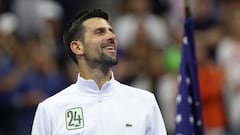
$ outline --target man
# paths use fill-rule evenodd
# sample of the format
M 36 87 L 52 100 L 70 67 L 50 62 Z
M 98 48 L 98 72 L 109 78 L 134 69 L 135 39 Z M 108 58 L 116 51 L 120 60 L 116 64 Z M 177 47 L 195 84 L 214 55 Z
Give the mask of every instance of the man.
M 116 79 L 115 81 L 111 67 L 117 64 L 117 44 L 115 35 L 112 28 L 108 22 L 108 14 L 101 10 L 83 11 L 71 24 L 70 26 L 64 34 L 64 42 L 68 52 L 73 60 L 76 62 L 79 68 L 80 72 L 76 83 L 70 86 L 53 96 L 40 103 L 36 112 L 32 129 L 32 135 L 166 135 L 166 130 L 159 107 L 153 95 L 149 92 L 121 84 Z

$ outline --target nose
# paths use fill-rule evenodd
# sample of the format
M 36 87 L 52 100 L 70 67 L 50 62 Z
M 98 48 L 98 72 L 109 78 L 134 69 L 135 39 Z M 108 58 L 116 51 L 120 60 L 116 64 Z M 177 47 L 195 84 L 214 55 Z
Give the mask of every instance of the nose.
M 116 39 L 116 35 L 112 32 L 110 31 L 108 36 L 108 40 L 109 39 L 115 40 Z

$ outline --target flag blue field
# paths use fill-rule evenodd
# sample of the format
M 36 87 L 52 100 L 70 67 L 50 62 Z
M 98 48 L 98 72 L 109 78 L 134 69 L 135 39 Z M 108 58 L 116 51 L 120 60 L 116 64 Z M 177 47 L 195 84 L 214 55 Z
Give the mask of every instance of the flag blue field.
M 192 19 L 191 17 L 187 17 L 184 24 L 184 33 L 182 51 L 181 57 L 180 70 L 178 78 L 179 84 L 179 90 L 178 95 L 176 99 L 177 103 L 176 122 L 176 124 L 175 135 L 204 135 L 204 132 L 202 118 L 201 104 L 199 92 L 198 76 L 197 71 L 197 62 L 195 52 L 194 34 L 193 32 L 194 28 Z

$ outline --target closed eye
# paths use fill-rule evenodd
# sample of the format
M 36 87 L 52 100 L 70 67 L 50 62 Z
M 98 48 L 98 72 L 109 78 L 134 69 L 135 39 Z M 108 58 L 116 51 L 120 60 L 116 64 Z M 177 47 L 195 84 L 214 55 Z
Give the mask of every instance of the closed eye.
M 109 28 L 109 32 L 110 30 L 113 34 L 114 32 L 115 31 L 111 28 Z
M 107 29 L 105 28 L 99 28 L 95 30 L 95 34 L 98 35 L 102 35 L 106 33 L 107 33 Z M 108 29 L 108 30 L 113 33 L 114 33 L 113 29 L 111 28 Z
M 104 28 L 99 28 L 95 30 L 95 34 L 98 35 L 104 35 L 102 34 L 106 33 L 106 29 Z

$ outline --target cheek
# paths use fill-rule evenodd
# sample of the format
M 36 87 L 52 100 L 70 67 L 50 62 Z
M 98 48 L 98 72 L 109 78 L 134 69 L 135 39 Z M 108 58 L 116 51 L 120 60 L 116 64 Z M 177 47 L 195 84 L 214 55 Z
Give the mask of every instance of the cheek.
M 85 53 L 89 53 L 94 54 L 103 52 L 102 51 L 102 49 L 101 48 L 105 41 L 105 39 L 101 37 L 102 38 L 98 37 L 94 36 L 94 37 L 92 36 L 91 38 L 85 39 L 84 46 L 84 51 Z
M 92 37 L 87 40 L 84 41 L 86 42 L 84 42 L 86 46 L 88 46 L 92 48 L 96 48 L 100 46 L 104 41 L 104 39 L 101 39 L 97 37 Z
M 98 46 L 99 45 L 95 44 L 87 43 L 86 45 L 85 43 L 84 50 L 84 54 L 90 57 L 94 57 L 101 51 Z

